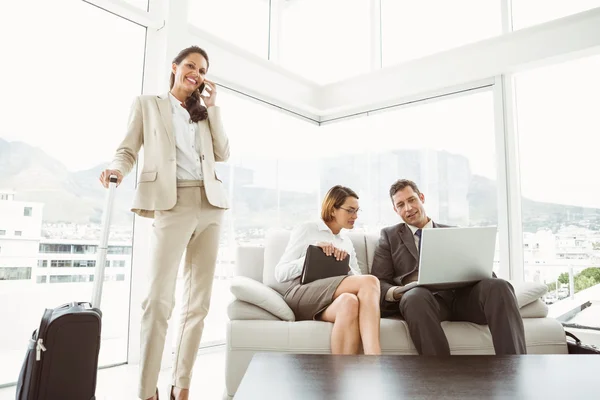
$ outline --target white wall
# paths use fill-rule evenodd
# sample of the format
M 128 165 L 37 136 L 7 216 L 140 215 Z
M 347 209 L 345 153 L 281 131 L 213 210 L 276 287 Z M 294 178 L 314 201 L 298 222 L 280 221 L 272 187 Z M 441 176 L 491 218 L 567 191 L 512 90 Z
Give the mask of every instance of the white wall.
M 425 98 L 453 87 L 469 86 L 476 87 L 479 81 L 495 76 L 509 73 L 599 52 L 600 48 L 600 7 L 592 10 L 528 28 L 395 66 L 382 69 L 357 79 L 353 78 L 321 87 L 316 96 L 319 100 L 317 107 L 323 120 L 369 110 L 418 98 Z
M 149 27 L 148 33 L 153 39 L 147 52 L 144 91 L 160 92 L 165 87 L 168 62 L 177 50 L 196 43 L 207 49 L 211 62 L 210 77 L 221 85 L 298 114 L 314 121 L 326 121 L 387 106 L 426 98 L 443 93 L 490 84 L 496 76 L 600 52 L 600 8 L 594 9 L 450 50 L 327 85 L 321 86 L 200 29 L 181 23 L 164 23 L 164 20 L 187 22 L 187 0 L 150 0 L 150 13 L 146 13 L 115 0 L 90 0 L 109 10 L 126 15 L 130 19 Z

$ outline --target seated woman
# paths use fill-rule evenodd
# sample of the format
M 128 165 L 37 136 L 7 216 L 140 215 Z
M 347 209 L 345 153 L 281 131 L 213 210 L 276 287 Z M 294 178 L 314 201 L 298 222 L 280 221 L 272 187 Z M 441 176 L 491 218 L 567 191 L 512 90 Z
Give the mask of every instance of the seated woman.
M 378 279 L 371 275 L 361 275 L 353 245 L 350 239 L 341 233 L 342 228 L 352 229 L 356 220 L 359 208 L 358 197 L 351 189 L 338 185 L 330 189 L 323 200 L 320 221 L 304 223 L 294 229 L 284 253 L 275 270 L 275 278 L 280 282 L 290 282 L 290 286 L 284 295 L 284 299 L 293 311 L 297 320 L 320 320 L 334 323 L 331 339 L 332 354 L 357 354 L 362 340 L 364 354 L 381 354 L 380 339 L 380 287 Z M 308 245 L 317 245 L 328 255 L 340 260 L 349 255 L 350 275 L 337 276 L 318 280 L 305 284 L 301 284 L 300 278 Z

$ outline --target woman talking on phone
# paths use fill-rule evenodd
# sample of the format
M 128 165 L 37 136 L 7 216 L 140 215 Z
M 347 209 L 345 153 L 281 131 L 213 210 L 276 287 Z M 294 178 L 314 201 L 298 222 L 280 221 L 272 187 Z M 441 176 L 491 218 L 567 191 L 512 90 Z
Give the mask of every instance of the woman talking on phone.
M 139 216 L 153 218 L 150 264 L 146 272 L 150 283 L 142 306 L 139 396 L 142 400 L 159 398 L 157 383 L 168 324 L 174 305 L 174 296 L 179 265 L 185 249 L 183 294 L 180 323 L 174 360 L 172 379 L 168 394 L 169 399 L 189 399 L 189 390 L 193 368 L 209 306 L 219 242 L 220 228 L 224 210 L 228 208 L 227 197 L 215 172 L 215 162 L 226 161 L 229 156 L 229 142 L 222 125 L 220 111 L 215 104 L 217 95 L 216 85 L 205 78 L 209 65 L 208 54 L 196 45 L 181 51 L 173 60 L 169 92 L 162 95 L 143 95 L 136 98 L 131 110 L 126 136 L 118 148 L 112 164 L 100 175 L 100 181 L 107 188 L 110 175 L 117 175 L 118 183 L 134 168 L 140 148 L 144 145 L 144 161 L 139 178 L 132 209 Z
M 319 320 L 333 323 L 331 338 L 331 354 L 358 354 L 361 343 L 365 354 L 377 355 L 381 354 L 380 339 L 380 282 L 374 275 L 361 275 L 352 241 L 342 233 L 342 229 L 353 229 L 359 210 L 358 197 L 354 191 L 344 186 L 336 185 L 329 190 L 321 205 L 321 218 L 315 222 L 306 222 L 296 227 L 292 232 L 286 249 L 275 269 L 275 277 L 278 282 L 289 282 L 289 286 L 284 295 L 284 299 L 294 313 L 297 321 L 306 320 Z M 346 275 L 329 277 L 302 284 L 301 277 L 306 252 L 309 245 L 315 245 L 321 248 L 326 255 L 342 260 L 349 256 L 350 274 Z

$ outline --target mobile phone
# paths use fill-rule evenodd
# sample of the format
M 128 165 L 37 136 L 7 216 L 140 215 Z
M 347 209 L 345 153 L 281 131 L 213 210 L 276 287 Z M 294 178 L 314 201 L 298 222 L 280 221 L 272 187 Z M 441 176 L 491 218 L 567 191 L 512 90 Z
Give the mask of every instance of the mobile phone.
M 204 91 L 206 86 L 205 83 L 203 83 L 199 86 L 198 90 L 200 94 L 201 95 L 208 96 L 209 94 L 205 92 Z

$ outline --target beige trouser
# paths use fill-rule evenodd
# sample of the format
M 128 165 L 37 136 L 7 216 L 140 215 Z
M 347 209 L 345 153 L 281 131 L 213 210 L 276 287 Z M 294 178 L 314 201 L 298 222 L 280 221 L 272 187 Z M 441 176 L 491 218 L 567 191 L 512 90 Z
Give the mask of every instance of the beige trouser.
M 224 210 L 211 205 L 208 201 L 201 181 L 183 181 L 178 183 L 176 206 L 169 211 L 156 211 L 153 225 L 150 267 L 148 271 L 150 284 L 147 296 L 142 304 L 139 397 L 146 400 L 155 394 L 168 324 L 175 302 L 175 292 L 178 269 L 183 253 L 187 248 L 183 274 L 183 295 L 181 307 L 181 316 L 174 361 L 172 384 L 182 388 L 189 388 L 194 364 L 204 326 L 204 319 L 208 313 L 218 248 L 221 222 Z

